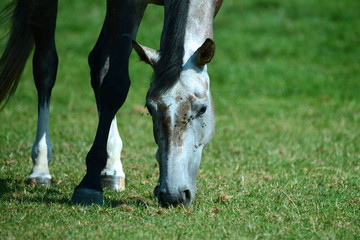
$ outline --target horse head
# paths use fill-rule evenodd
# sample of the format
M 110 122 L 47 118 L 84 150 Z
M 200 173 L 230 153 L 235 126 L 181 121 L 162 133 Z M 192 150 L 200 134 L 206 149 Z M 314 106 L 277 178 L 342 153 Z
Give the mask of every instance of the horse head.
M 196 191 L 196 178 L 199 168 L 203 148 L 209 143 L 213 135 L 215 124 L 214 106 L 211 98 L 209 78 L 206 64 L 211 61 L 214 54 L 214 43 L 211 39 L 207 39 L 192 55 L 183 66 L 180 74 L 174 85 L 165 91 L 157 91 L 159 83 L 154 79 L 148 91 L 146 101 L 146 105 L 152 117 L 153 123 L 153 132 L 155 141 L 158 146 L 156 157 L 159 164 L 160 172 L 159 180 L 154 192 L 162 206 L 176 205 L 181 203 L 188 207 L 193 201 Z M 149 48 L 139 45 L 134 41 L 133 46 L 140 58 L 150 65 L 155 66 L 159 61 L 161 53 Z

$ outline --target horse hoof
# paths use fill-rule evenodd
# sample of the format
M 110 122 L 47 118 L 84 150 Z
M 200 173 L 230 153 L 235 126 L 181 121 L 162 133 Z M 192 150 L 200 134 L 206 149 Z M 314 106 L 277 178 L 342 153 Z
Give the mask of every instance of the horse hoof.
M 31 177 L 33 178 L 28 178 L 26 182 L 29 185 L 33 187 L 36 186 L 43 186 L 50 187 L 53 183 L 53 182 L 52 178 L 44 177 Z
M 103 192 L 88 188 L 77 188 L 76 190 L 75 188 L 73 195 L 71 199 L 71 203 L 75 205 L 81 205 L 79 204 L 86 205 L 93 205 L 91 204 L 103 205 Z
M 101 178 L 101 185 L 103 189 L 107 188 L 112 190 L 119 191 L 125 190 L 125 179 L 124 177 L 108 175 L 102 175 Z

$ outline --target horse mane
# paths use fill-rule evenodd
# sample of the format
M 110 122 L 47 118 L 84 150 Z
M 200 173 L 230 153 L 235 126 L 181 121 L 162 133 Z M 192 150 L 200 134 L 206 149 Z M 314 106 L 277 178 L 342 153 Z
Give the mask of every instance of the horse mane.
M 160 57 L 158 62 L 153 66 L 154 70 L 153 87 L 150 94 L 153 96 L 159 96 L 171 88 L 178 80 L 182 69 L 184 52 L 185 52 L 184 48 L 185 32 L 190 0 L 172 0 L 168 6 L 165 2 L 164 11 L 165 11 L 164 18 L 164 27 L 162 33 L 160 45 Z

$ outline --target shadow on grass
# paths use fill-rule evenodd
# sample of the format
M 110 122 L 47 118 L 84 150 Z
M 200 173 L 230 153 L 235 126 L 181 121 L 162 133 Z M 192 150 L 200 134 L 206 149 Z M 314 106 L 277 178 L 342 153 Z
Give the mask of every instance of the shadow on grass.
M 104 206 L 107 206 L 113 208 L 128 206 L 130 206 L 136 208 L 143 207 L 145 208 L 149 206 L 150 204 L 152 207 L 153 203 L 150 203 L 149 200 L 147 200 L 140 198 L 130 198 L 112 199 L 107 199 L 105 196 L 104 202 L 105 202 Z
M 43 203 L 47 204 L 51 203 L 55 203 L 63 205 L 71 205 L 70 200 L 70 196 L 64 196 L 64 193 L 58 190 L 55 186 L 49 187 L 38 186 L 34 187 L 27 186 L 24 182 L 8 178 L 6 179 L 0 179 L 0 197 L 2 201 L 12 202 L 15 201 L 21 203 Z
M 8 179 L 0 179 L 0 198 L 5 194 L 10 192 L 11 191 L 8 183 Z
M 119 193 L 109 190 L 105 190 L 104 193 L 104 206 L 115 208 L 119 207 L 122 208 L 126 208 L 126 206 L 128 206 L 136 209 L 141 208 L 156 207 L 158 203 L 156 199 L 152 194 L 146 193 L 140 192 L 142 193 L 129 192 L 125 192 Z
M 73 206 L 70 201 L 71 195 L 72 193 L 65 192 L 58 186 L 54 185 L 50 187 L 37 186 L 33 187 L 28 186 L 24 181 L 20 181 L 9 178 L 3 179 L 0 178 L 0 201 L 5 202 L 31 203 L 48 204 L 58 204 L 68 206 Z M 144 196 L 136 194 L 118 194 L 114 192 L 106 190 L 107 193 L 104 194 L 104 203 L 103 207 L 116 208 L 125 208 L 128 206 L 132 208 L 146 208 L 150 206 L 154 208 L 157 203 L 158 202 L 154 201 L 155 197 L 151 196 Z

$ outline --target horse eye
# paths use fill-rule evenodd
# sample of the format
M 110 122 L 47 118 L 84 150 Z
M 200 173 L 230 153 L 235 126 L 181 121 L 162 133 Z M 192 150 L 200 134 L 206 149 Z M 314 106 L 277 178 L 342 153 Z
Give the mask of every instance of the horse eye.
M 202 107 L 201 107 L 198 113 L 198 116 L 200 116 L 204 114 L 206 112 L 207 108 L 208 107 L 204 106 Z

